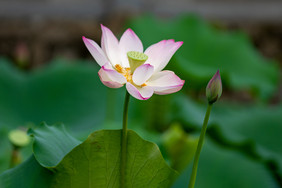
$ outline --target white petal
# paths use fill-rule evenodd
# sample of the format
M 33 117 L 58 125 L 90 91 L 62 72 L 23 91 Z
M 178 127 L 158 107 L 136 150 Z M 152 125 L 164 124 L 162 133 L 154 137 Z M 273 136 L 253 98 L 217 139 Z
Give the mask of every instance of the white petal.
M 153 88 L 149 87 L 150 86 L 140 87 L 136 87 L 130 83 L 128 81 L 126 84 L 126 88 L 129 93 L 134 97 L 137 99 L 142 100 L 146 100 L 150 98 L 153 94 L 154 92 Z
M 143 54 L 143 46 L 141 41 L 138 37 L 134 32 L 133 30 L 129 29 L 127 29 L 123 34 L 120 40 L 119 45 L 120 52 L 120 56 L 122 63 L 123 67 L 129 67 L 129 64 L 127 56 L 127 52 L 132 51 L 142 52 Z
M 117 38 L 115 37 L 111 30 L 106 27 L 102 25 L 101 24 L 102 32 L 102 36 L 101 43 L 102 49 L 105 53 L 110 61 L 110 63 L 114 66 L 121 63 L 120 61 L 119 50 L 119 46 Z
M 112 66 L 108 63 L 107 63 L 99 70 L 98 74 L 102 83 L 108 87 L 113 88 L 117 88 L 121 87 L 126 83 L 126 79 L 123 75 L 112 69 Z
M 184 42 L 175 42 L 175 41 L 171 39 L 169 40 L 164 40 L 152 45 L 148 48 L 146 50 L 144 53 L 147 55 L 148 55 L 148 60 L 145 62 L 149 64 L 150 64 L 154 66 L 154 72 L 158 72 L 165 68 L 165 67 L 173 55 L 183 43 Z
M 83 36 L 82 38 L 87 48 L 96 61 L 100 66 L 104 66 L 103 65 L 108 62 L 108 60 L 105 55 L 103 51 L 97 43 L 92 40 L 89 39 Z
M 150 86 L 154 89 L 154 93 L 161 95 L 163 95 L 173 93 L 179 91 L 183 86 L 185 82 L 185 81 L 180 79 L 174 72 L 170 71 L 162 71 L 152 75 L 150 79 L 146 82 L 148 86 Z
M 133 74 L 132 78 L 133 82 L 137 85 L 141 85 L 147 81 L 152 75 L 154 71 L 154 67 L 152 65 L 148 64 L 144 64 L 142 65 L 137 68 L 136 69 Z

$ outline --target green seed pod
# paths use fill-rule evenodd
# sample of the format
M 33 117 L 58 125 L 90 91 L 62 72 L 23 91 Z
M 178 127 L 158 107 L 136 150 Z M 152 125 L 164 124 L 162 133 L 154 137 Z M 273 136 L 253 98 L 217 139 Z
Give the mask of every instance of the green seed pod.
M 132 74 L 135 70 L 135 69 L 145 63 L 145 62 L 148 58 L 149 57 L 145 54 L 140 52 L 133 51 L 129 51 L 127 54 L 131 70 Z
M 28 145 L 30 141 L 30 138 L 25 131 L 18 129 L 14 130 L 13 130 L 9 132 L 8 136 L 10 141 L 14 146 L 19 147 L 23 147 Z

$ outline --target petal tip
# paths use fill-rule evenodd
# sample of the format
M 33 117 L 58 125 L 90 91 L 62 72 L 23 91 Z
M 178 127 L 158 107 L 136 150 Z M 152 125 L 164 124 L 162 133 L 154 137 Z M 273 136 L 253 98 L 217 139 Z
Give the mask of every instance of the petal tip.
M 82 39 L 85 43 L 88 42 L 88 38 L 87 38 L 84 36 L 82 36 Z
M 130 28 L 127 29 L 129 33 L 130 32 L 134 37 L 137 37 L 136 33 Z
M 131 28 L 129 28 L 123 33 L 126 33 L 130 35 L 134 38 L 140 40 L 138 36 L 136 34 Z M 140 41 L 140 42 L 141 42 L 142 41 Z
M 140 65 L 145 67 L 148 68 L 154 68 L 154 66 L 148 63 L 146 65 L 146 63 L 142 65 Z
M 179 45 L 179 47 L 183 45 L 184 42 L 182 41 L 177 41 L 179 42 L 175 42 Z
M 185 84 L 185 80 L 180 80 L 178 85 L 176 86 L 180 87 L 181 85 L 181 87 Z
M 147 100 L 152 97 L 153 93 L 154 93 L 153 90 L 153 88 L 151 92 L 148 96 L 142 96 L 141 92 L 133 85 L 131 83 L 127 82 L 126 84 L 126 88 L 129 93 L 135 98 L 139 100 Z M 147 85 L 146 87 L 148 87 Z
M 89 39 L 84 36 L 82 36 L 82 39 L 85 44 L 89 44 L 89 45 L 93 46 L 90 41 L 90 39 Z
M 126 30 L 130 32 L 133 33 L 135 32 L 130 28 L 129 28 Z
M 100 24 L 101 28 L 102 31 L 107 30 L 109 30 L 109 28 L 108 28 L 102 24 Z
M 101 67 L 103 70 L 108 71 L 117 71 L 113 69 L 112 70 L 111 64 L 108 62 L 106 63 L 102 66 Z
M 139 100 L 147 100 L 152 97 L 146 97 L 148 98 L 141 97 L 143 98 Z
M 181 80 L 182 83 L 178 86 L 180 87 L 180 85 L 182 90 L 183 85 L 184 87 L 185 81 L 186 80 Z

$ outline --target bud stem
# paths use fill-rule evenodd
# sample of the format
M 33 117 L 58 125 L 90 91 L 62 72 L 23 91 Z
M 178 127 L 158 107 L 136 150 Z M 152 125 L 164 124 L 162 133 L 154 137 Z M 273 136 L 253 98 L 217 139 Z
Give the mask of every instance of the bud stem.
M 203 144 L 206 131 L 209 118 L 212 106 L 211 102 L 210 104 L 209 102 L 207 109 L 205 117 L 201 131 L 200 137 L 198 143 L 196 153 L 194 159 L 192 171 L 188 188 L 194 188 L 195 183 L 196 179 L 198 163 L 200 155 L 200 154 Z

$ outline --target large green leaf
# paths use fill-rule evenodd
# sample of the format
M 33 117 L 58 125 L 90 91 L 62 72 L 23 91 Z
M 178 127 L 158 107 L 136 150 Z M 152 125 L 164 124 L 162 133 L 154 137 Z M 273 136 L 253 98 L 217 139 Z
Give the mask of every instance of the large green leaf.
M 147 47 L 152 44 L 164 39 L 172 38 L 179 41 L 184 41 L 183 45 L 175 55 L 174 61 L 170 63 L 168 69 L 172 69 L 183 79 L 188 80 L 184 87 L 191 87 L 200 89 L 205 87 L 210 77 L 215 73 L 217 69 L 221 70 L 223 81 L 226 86 L 236 90 L 250 90 L 263 98 L 269 98 L 277 90 L 279 69 L 276 65 L 262 57 L 255 49 L 248 38 L 244 34 L 236 32 L 228 32 L 220 30 L 207 23 L 203 20 L 195 16 L 186 15 L 169 21 L 165 21 L 151 16 L 145 16 L 131 20 L 128 25 L 139 35 L 142 41 Z
M 120 157 L 120 149 L 121 131 L 117 130 L 99 131 L 92 133 L 85 142 L 76 148 L 64 158 L 62 162 L 56 167 L 55 166 L 56 175 L 52 185 L 55 187 L 65 188 L 63 187 L 119 187 Z M 155 187 L 169 187 L 177 174 L 174 170 L 167 166 L 158 148 L 155 144 L 149 142 L 142 139 L 133 131 L 128 131 L 128 138 L 127 159 L 126 168 L 126 187 Z
M 84 187 L 119 187 L 120 169 L 121 130 L 101 130 L 93 133 L 81 144 L 76 147 L 65 156 L 57 166 L 47 168 L 54 173 L 47 173 L 43 167 L 39 167 L 36 161 L 32 158 L 16 168 L 4 173 L 0 177 L 0 181 L 5 188 L 16 188 L 18 184 L 14 182 L 18 176 L 25 180 L 21 187 L 35 188 L 34 184 L 39 186 L 48 180 L 48 187 L 56 187 L 60 188 L 69 187 L 77 188 Z M 159 150 L 157 145 L 144 140 L 133 131 L 129 130 L 128 135 L 127 160 L 126 167 L 126 187 L 169 187 L 176 178 L 178 174 L 166 164 Z M 55 164 L 58 160 L 54 153 L 61 153 L 61 146 L 63 146 L 65 141 L 69 143 L 70 136 L 65 134 L 65 131 L 59 128 L 43 127 L 33 133 L 36 139 L 34 141 L 34 154 L 39 162 L 46 166 Z M 40 172 L 40 176 L 36 179 L 25 172 L 29 164 L 32 164 L 29 170 L 32 175 Z M 58 141 L 49 142 L 45 139 L 54 139 Z M 62 136 L 59 140 L 57 137 L 58 135 Z M 56 133 L 52 136 L 49 132 Z M 29 181 L 34 181 L 33 183 Z

